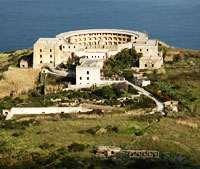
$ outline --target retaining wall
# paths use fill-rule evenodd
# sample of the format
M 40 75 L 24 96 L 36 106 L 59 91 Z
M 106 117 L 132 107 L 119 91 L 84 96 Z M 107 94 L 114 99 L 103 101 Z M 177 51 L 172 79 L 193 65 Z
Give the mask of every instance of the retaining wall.
M 44 114 L 49 114 L 66 113 L 75 113 L 82 112 L 90 110 L 88 109 L 83 108 L 80 106 L 78 107 L 44 107 L 28 108 L 12 108 L 9 110 L 5 110 L 4 109 L 3 114 L 6 115 L 6 120 L 10 120 L 15 115 L 27 115 Z

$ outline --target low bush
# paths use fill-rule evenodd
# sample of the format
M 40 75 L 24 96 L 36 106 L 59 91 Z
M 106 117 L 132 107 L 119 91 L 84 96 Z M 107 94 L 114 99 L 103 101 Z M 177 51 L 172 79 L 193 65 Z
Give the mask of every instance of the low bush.
M 18 137 L 23 135 L 23 133 L 21 132 L 16 132 L 11 135 L 14 137 Z
M 108 125 L 105 129 L 109 132 L 113 132 L 117 133 L 119 130 L 120 129 L 116 126 L 114 126 Z
M 100 130 L 101 127 L 100 126 L 96 126 L 96 127 L 91 128 L 87 130 L 86 131 L 86 132 L 91 134 L 94 135 L 95 135 L 98 130 Z
M 85 148 L 86 148 L 88 147 L 83 144 L 76 143 L 72 143 L 72 144 L 68 146 L 68 151 L 71 152 L 81 152 L 85 150 Z
M 3 129 L 7 130 L 12 129 L 25 129 L 27 127 L 39 125 L 40 123 L 39 121 L 33 120 L 25 121 L 17 122 L 10 120 L 8 121 L 4 121 L 0 122 L 0 128 Z
M 56 150 L 60 155 L 64 155 L 67 154 L 68 150 L 68 148 L 63 146 L 61 147 Z
M 51 144 L 46 142 L 42 144 L 39 146 L 41 149 L 49 149 L 56 146 L 54 145 L 56 144 Z

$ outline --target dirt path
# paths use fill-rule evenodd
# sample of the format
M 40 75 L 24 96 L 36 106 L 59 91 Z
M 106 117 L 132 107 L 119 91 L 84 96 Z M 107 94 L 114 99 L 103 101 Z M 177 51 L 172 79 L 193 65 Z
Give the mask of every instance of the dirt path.
M 84 108 L 91 109 L 95 109 L 108 110 L 113 110 L 117 108 L 114 107 L 101 105 L 91 104 L 83 104 L 82 107 Z
M 155 101 L 157 106 L 157 110 L 155 111 L 160 112 L 164 115 L 165 114 L 164 111 L 164 106 L 163 102 L 159 100 L 154 96 L 150 93 L 144 89 L 138 86 L 137 86 L 134 84 L 130 82 L 126 81 L 126 83 L 130 85 L 139 91 L 146 96 L 150 98 Z M 156 112 L 151 112 L 154 113 Z

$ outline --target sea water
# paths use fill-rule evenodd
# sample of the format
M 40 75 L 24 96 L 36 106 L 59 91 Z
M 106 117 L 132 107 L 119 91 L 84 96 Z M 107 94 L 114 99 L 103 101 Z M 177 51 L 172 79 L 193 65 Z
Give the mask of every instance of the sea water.
M 32 47 L 38 38 L 43 37 L 55 37 L 57 34 L 73 30 L 101 28 L 107 28 L 124 29 L 142 31 L 147 31 L 151 39 L 158 39 L 165 42 L 171 46 L 193 49 L 200 49 L 200 0 L 0 0 L 0 51 L 7 51 Z

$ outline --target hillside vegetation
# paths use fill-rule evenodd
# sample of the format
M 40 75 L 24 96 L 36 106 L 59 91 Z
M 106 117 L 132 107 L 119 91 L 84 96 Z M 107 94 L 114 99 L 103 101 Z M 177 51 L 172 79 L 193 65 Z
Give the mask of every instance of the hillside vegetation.
M 125 168 L 140 169 L 200 169 L 200 135 L 199 131 L 200 127 L 200 97 L 199 93 L 200 89 L 200 51 L 185 50 L 172 48 L 164 49 L 165 53 L 165 65 L 159 70 L 150 71 L 148 70 L 143 70 L 153 83 L 147 88 L 153 92 L 160 93 L 170 99 L 180 101 L 178 114 L 169 112 L 166 117 L 158 115 L 140 115 L 130 114 L 126 116 L 120 116 L 125 111 L 117 111 L 113 113 L 96 110 L 77 116 L 77 114 L 64 114 L 28 116 L 16 116 L 15 119 L 8 121 L 0 121 L 0 168 L 18 168 L 22 169 L 33 168 L 43 169 L 66 168 L 75 169 L 82 168 L 93 169 L 108 168 L 121 169 Z M 0 98 L 0 110 L 17 106 L 55 106 L 63 103 L 74 102 L 81 103 L 105 100 L 104 105 L 114 106 L 119 104 L 117 97 L 127 97 L 133 94 L 138 94 L 136 90 L 128 88 L 123 85 L 98 88 L 94 89 L 86 89 L 75 91 L 69 91 L 53 93 L 49 93 L 44 96 L 41 88 L 24 93 L 21 89 L 25 86 L 33 84 L 33 89 L 38 77 L 38 73 L 30 69 L 27 74 L 23 70 L 21 75 L 16 71 L 6 71 L 2 68 L 3 74 L 3 78 L 0 82 L 8 85 L 13 85 L 16 95 L 6 87 L 2 88 L 0 94 L 8 92 L 9 97 Z M 143 159 L 135 159 L 131 160 L 122 154 L 115 160 L 110 159 L 101 160 L 93 156 L 98 145 L 109 145 L 118 146 L 124 149 L 155 150 L 160 151 L 160 158 L 151 160 Z M 132 77 L 132 70 L 125 70 L 126 64 L 131 61 L 127 68 L 134 67 L 138 60 L 128 57 L 120 63 L 121 55 L 126 56 L 136 53 L 125 49 L 122 53 L 110 59 L 104 66 L 104 73 L 109 77 L 114 77 L 115 73 L 120 77 Z M 152 109 L 155 105 L 145 98 L 141 96 L 138 102 L 126 102 L 121 108 L 115 107 L 115 110 L 139 108 L 148 106 Z M 4 66 L 11 64 L 16 64 L 16 62 L 10 62 L 7 60 L 3 62 Z M 62 99 L 58 102 L 52 102 L 52 99 Z M 47 84 L 50 84 L 51 79 L 47 77 Z M 4 59 L 9 58 L 9 54 L 4 55 Z M 62 83 L 62 80 L 56 79 L 55 82 Z M 16 79 L 14 79 L 21 76 L 18 83 Z M 47 91 L 54 91 L 52 88 Z M 92 118 L 88 118 L 90 114 Z
M 110 168 L 121 169 L 126 168 L 141 169 L 145 169 L 148 167 L 150 169 L 181 169 L 198 169 L 197 162 L 199 162 L 200 157 L 199 128 L 188 127 L 187 125 L 181 124 L 171 119 L 152 115 L 139 117 L 112 117 L 104 115 L 99 119 L 80 119 L 72 115 L 60 115 L 44 116 L 45 115 L 36 116 L 22 117 L 13 121 L 0 122 L 0 146 L 0 168 L 15 168 L 15 167 L 23 169 L 32 168 L 66 168 L 70 167 L 75 169 L 80 168 L 91 168 L 95 169 L 102 168 Z M 101 160 L 94 158 L 95 148 L 98 145 L 111 145 L 118 146 L 124 149 L 155 150 L 160 151 L 161 155 L 160 159 L 146 160 L 129 160 L 126 156 L 122 156 L 115 160 Z
M 179 106 L 179 110 L 180 114 L 178 115 L 184 115 L 183 112 L 185 112 L 191 116 L 200 116 L 200 94 L 199 96 L 200 88 L 200 51 L 186 50 L 177 49 L 171 48 L 173 49 L 168 49 L 165 57 L 165 61 L 167 57 L 167 60 L 164 65 L 165 71 L 164 73 L 158 74 L 159 70 L 154 72 L 153 74 L 147 74 L 152 83 L 147 88 L 151 90 L 152 92 L 161 91 L 163 96 L 168 96 L 170 100 L 175 100 L 180 102 Z
M 24 58 L 31 58 L 33 54 L 32 50 L 18 50 L 16 51 L 0 53 L 0 98 L 3 98 L 10 95 L 10 94 L 14 95 L 18 95 L 23 93 L 27 93 L 27 92 L 36 88 L 36 83 L 38 80 L 39 76 L 39 72 L 38 70 L 30 69 L 18 70 L 20 60 Z M 13 70 L 8 70 L 9 66 L 13 66 Z
M 0 53 L 0 73 L 1 73 L 8 70 L 8 67 L 11 66 L 15 67 L 19 66 L 19 61 L 23 58 L 32 58 L 33 56 L 33 52 L 34 51 L 30 50 L 24 49 L 26 50 L 20 50 L 8 52 Z
M 135 51 L 135 49 L 123 49 L 122 51 L 111 57 L 105 62 L 103 67 L 102 71 L 106 77 L 121 77 L 130 78 L 131 75 L 132 77 L 132 71 L 129 71 L 126 69 L 130 69 L 132 67 L 138 67 L 139 65 L 139 58 L 142 57 L 142 54 Z

